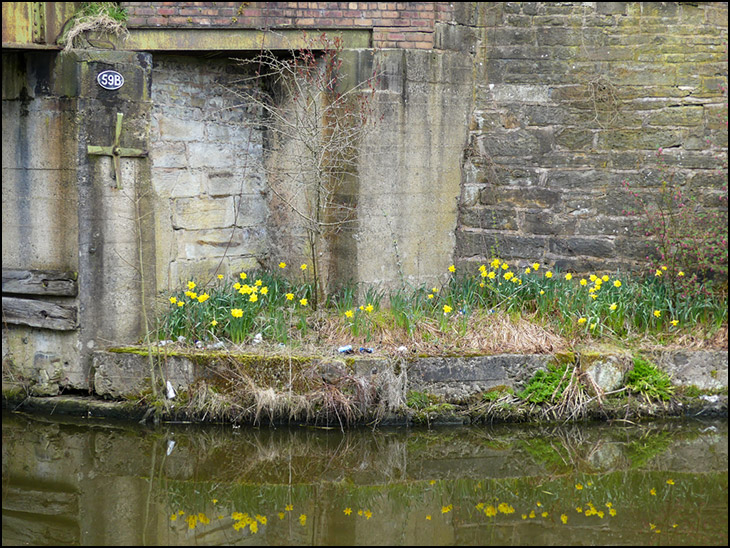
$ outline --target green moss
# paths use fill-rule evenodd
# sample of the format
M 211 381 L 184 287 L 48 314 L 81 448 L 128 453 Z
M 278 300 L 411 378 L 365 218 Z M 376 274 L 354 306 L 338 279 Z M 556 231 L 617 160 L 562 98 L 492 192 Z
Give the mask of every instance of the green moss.
M 641 394 L 651 400 L 657 400 L 668 401 L 674 393 L 675 388 L 667 374 L 659 369 L 651 362 L 640 356 L 635 356 L 633 360 L 634 368 L 626 375 L 626 387 L 633 392 Z
M 519 395 L 519 397 L 529 402 L 536 403 L 544 403 L 560 397 L 565 389 L 568 385 L 570 376 L 568 372 L 569 365 L 562 365 L 550 364 L 547 370 L 538 370 Z
M 567 352 L 559 352 L 554 355 L 554 360 L 556 364 L 561 365 L 567 365 L 576 363 L 576 353 L 569 351 Z
M 491 388 L 481 394 L 481 400 L 485 402 L 490 402 L 494 401 L 507 394 L 513 395 L 514 391 L 511 387 L 504 385 L 500 385 Z

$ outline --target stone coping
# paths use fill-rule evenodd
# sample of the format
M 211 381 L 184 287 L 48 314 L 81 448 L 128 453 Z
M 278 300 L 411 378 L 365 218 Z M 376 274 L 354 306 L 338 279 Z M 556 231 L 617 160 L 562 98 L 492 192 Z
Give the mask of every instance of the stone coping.
M 159 371 L 176 392 L 186 391 L 201 381 L 212 382 L 221 360 L 233 360 L 251 374 L 252 381 L 265 390 L 282 392 L 288 388 L 285 381 L 289 372 L 311 380 L 314 376 L 317 383 L 336 385 L 343 379 L 373 380 L 396 367 L 403 391 L 427 394 L 446 405 L 435 406 L 432 413 L 414 422 L 433 424 L 462 424 L 475 421 L 467 414 L 469 400 L 492 389 L 520 391 L 536 371 L 547 368 L 550 363 L 579 363 L 581 368 L 602 391 L 608 392 L 618 387 L 632 364 L 629 355 L 592 352 L 539 355 L 508 354 L 481 356 L 443 356 L 407 357 L 367 355 L 345 356 L 269 356 L 204 352 L 178 352 L 157 355 Z M 93 364 L 94 392 L 87 395 L 63 395 L 44 397 L 30 395 L 9 383 L 3 383 L 3 407 L 41 413 L 134 420 L 143 420 L 150 416 L 152 407 L 142 404 L 149 398 L 149 355 L 141 348 L 123 348 L 95 353 Z M 659 414 L 675 416 L 692 414 L 727 416 L 727 351 L 662 351 L 645 355 L 671 376 L 675 386 L 693 386 L 702 391 L 720 393 L 710 396 L 700 394 L 669 407 L 665 406 Z M 379 417 L 381 424 L 414 424 L 413 412 L 406 409 Z M 657 416 L 657 410 L 644 409 L 637 411 L 637 416 Z M 536 416 L 517 412 L 513 420 L 533 420 Z M 313 385 L 293 383 L 303 394 Z

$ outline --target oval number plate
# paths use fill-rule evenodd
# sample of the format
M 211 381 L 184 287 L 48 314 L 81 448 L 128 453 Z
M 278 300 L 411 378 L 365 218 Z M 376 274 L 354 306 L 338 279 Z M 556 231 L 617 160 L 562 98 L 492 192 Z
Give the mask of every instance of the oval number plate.
M 111 70 L 107 70 L 98 74 L 97 81 L 102 88 L 109 90 L 115 90 L 121 88 L 124 83 L 124 79 L 122 75 L 115 71 Z

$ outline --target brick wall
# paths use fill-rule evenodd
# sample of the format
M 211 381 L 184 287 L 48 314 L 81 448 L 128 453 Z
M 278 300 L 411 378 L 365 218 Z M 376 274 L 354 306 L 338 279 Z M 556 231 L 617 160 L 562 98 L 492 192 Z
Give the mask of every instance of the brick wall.
M 475 100 L 462 188 L 460 224 L 457 233 L 456 260 L 474 267 L 494 253 L 525 264 L 535 260 L 562 270 L 582 271 L 639 268 L 646 262 L 647 247 L 638 228 L 637 217 L 629 215 L 632 203 L 621 184 L 627 180 L 640 195 L 655 196 L 662 180 L 670 180 L 698 193 L 703 206 L 727 212 L 727 3 L 645 2 L 505 2 L 480 4 L 476 29 L 479 35 Z
M 440 21 L 450 21 L 453 14 L 452 4 L 448 2 L 239 2 L 162 2 L 156 3 L 122 2 L 129 15 L 128 25 L 130 29 L 139 28 L 226 28 L 259 29 L 373 29 L 373 46 L 379 48 L 404 48 L 429 49 L 433 47 L 435 22 Z

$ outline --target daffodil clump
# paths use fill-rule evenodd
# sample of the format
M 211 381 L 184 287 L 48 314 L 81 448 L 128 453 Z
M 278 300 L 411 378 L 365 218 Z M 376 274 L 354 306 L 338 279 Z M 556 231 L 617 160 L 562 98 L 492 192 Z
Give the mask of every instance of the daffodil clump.
M 174 340 L 182 336 L 186 341 L 225 340 L 240 343 L 256 337 L 278 342 L 288 342 L 307 333 L 315 325 L 316 329 L 345 330 L 333 334 L 369 341 L 376 337 L 404 343 L 419 337 L 434 339 L 445 338 L 457 339 L 470 332 L 489 330 L 491 314 L 501 314 L 529 321 L 565 338 L 603 338 L 624 340 L 649 335 L 663 338 L 699 332 L 706 336 L 727 327 L 727 296 L 702 294 L 691 296 L 675 290 L 667 275 L 668 267 L 661 265 L 644 277 L 620 273 L 598 273 L 582 274 L 559 271 L 536 262 L 510 262 L 495 258 L 468 271 L 451 265 L 435 285 L 384 292 L 370 287 L 361 296 L 352 286 L 330 296 L 316 318 L 311 306 L 312 284 L 307 281 L 307 264 L 301 264 L 294 276 L 287 276 L 288 264 L 281 262 L 275 272 L 240 272 L 232 279 L 219 275 L 209 284 L 189 280 L 182 291 L 168 297 L 160 337 Z M 686 276 L 683 270 L 677 270 L 670 279 Z M 322 313 L 332 320 L 322 322 Z
M 304 279 L 294 283 L 278 273 L 260 272 L 239 272 L 233 279 L 220 275 L 204 285 L 193 280 L 188 281 L 182 291 L 168 297 L 169 304 L 162 316 L 160 338 L 177 340 L 181 336 L 186 342 L 228 340 L 240 343 L 259 334 L 272 340 L 287 341 L 291 325 L 305 326 L 312 286 Z M 278 267 L 282 271 L 288 266 L 282 262 Z M 304 263 L 301 267 L 302 273 L 307 269 Z

